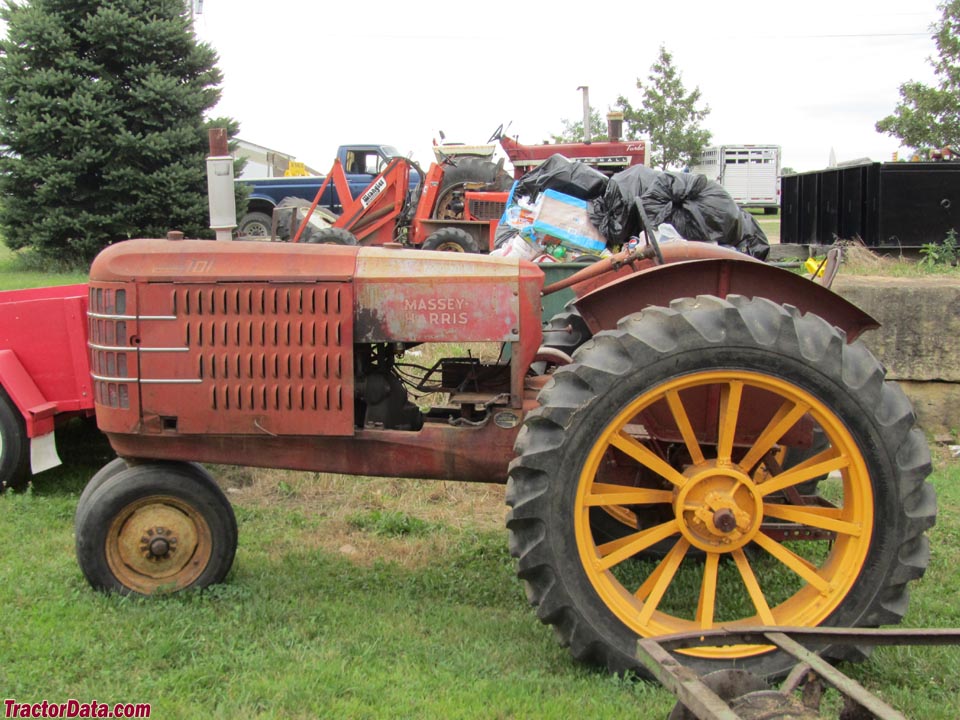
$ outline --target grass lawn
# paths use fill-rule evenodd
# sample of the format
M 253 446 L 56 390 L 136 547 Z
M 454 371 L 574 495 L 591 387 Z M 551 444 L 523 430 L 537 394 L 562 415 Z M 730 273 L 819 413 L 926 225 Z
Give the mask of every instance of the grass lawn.
M 238 557 L 226 583 L 207 592 L 147 600 L 101 595 L 88 588 L 73 557 L 73 514 L 82 485 L 110 453 L 93 429 L 78 423 L 67 430 L 62 446 L 69 465 L 38 477 L 29 494 L 0 496 L 0 604 L 4 609 L 0 646 L 0 695 L 24 701 L 77 699 L 153 703 L 155 717 L 568 718 L 574 706 L 583 717 L 665 717 L 675 700 L 652 683 L 616 679 L 573 663 L 527 605 L 506 550 L 501 487 L 342 477 L 215 467 L 235 506 L 241 529 Z M 960 702 L 960 648 L 894 648 L 879 650 L 870 662 L 843 668 L 911 717 L 954 719 Z M 915 585 L 905 626 L 960 627 L 960 582 L 955 559 L 960 553 L 960 462 L 941 459 L 933 479 L 940 497 L 940 519 L 931 533 L 933 555 L 926 578 Z
M 74 559 L 73 516 L 82 485 L 112 454 L 101 436 L 88 424 L 74 422 L 59 437 L 64 466 L 38 476 L 27 493 L 0 495 L 0 697 L 22 701 L 152 702 L 154 718 L 570 718 L 664 718 L 675 703 L 672 695 L 651 682 L 614 678 L 574 663 L 528 606 L 507 550 L 502 487 L 338 476 L 224 467 L 212 468 L 234 505 L 240 525 L 240 548 L 227 582 L 206 592 L 143 600 L 98 594 L 88 587 Z M 913 718 L 954 720 L 960 706 L 960 648 L 894 648 L 879 650 L 868 663 L 842 668 Z M 960 464 L 936 448 L 937 464 L 933 480 L 940 498 L 939 524 L 931 531 L 932 557 L 925 579 L 914 585 L 905 627 L 960 627 L 960 573 Z M 0 253 L 0 285 L 10 287 L 31 283 L 9 269 Z M 831 692 L 825 707 L 836 710 L 837 698 Z M 57 275 L 55 281 L 75 282 L 84 278 Z
M 35 270 L 23 270 L 19 265 L 17 257 L 0 240 L 0 290 L 6 290 L 45 286 L 69 285 L 70 284 L 86 282 L 89 277 L 85 271 L 60 272 L 52 273 Z

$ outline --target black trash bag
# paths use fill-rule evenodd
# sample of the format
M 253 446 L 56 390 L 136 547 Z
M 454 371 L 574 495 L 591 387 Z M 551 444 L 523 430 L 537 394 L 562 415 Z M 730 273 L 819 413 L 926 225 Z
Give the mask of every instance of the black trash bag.
M 540 165 L 524 175 L 517 183 L 513 197 L 528 197 L 533 201 L 544 189 L 551 189 L 584 200 L 588 200 L 599 197 L 603 194 L 607 184 L 608 178 L 600 172 L 584 164 L 572 161 L 559 154 L 554 154 Z
M 711 242 L 736 247 L 741 241 L 741 209 L 723 187 L 699 174 L 663 172 L 644 193 L 641 199 L 652 227 L 656 228 L 662 223 L 672 224 L 682 237 L 688 240 Z
M 644 166 L 633 166 L 611 176 L 602 197 L 591 200 L 588 205 L 588 214 L 592 223 L 607 240 L 610 245 L 622 244 L 630 237 L 639 234 L 643 229 L 636 212 L 635 199 L 643 195 L 647 188 L 661 175 L 661 171 Z
M 760 260 L 766 260 L 770 251 L 769 241 L 764 232 L 752 214 L 745 210 L 741 210 L 741 230 L 740 241 L 736 244 L 736 249 Z

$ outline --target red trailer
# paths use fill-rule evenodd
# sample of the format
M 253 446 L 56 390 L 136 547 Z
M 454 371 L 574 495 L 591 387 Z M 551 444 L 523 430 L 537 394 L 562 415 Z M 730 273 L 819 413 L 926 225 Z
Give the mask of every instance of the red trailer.
M 71 285 L 0 292 L 0 487 L 23 488 L 29 481 L 30 475 L 61 464 L 54 441 L 54 429 L 59 422 L 74 416 L 92 416 L 94 404 L 89 362 L 87 315 L 88 289 L 86 284 Z M 98 321 L 92 315 L 90 322 Z

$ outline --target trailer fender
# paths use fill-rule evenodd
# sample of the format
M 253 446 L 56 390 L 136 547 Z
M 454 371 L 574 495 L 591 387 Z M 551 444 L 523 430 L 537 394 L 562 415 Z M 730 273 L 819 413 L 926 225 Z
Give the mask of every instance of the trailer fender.
M 740 295 L 750 298 L 761 297 L 783 305 L 792 305 L 804 313 L 813 313 L 846 332 L 848 341 L 852 341 L 865 331 L 880 327 L 875 319 L 832 291 L 795 273 L 763 263 L 724 258 L 708 258 L 655 266 L 614 280 L 581 296 L 574 304 L 585 320 L 592 333 L 616 327 L 620 318 L 651 305 L 666 306 L 675 298 L 711 295 L 722 298 L 732 295 Z
M 61 461 L 57 453 L 54 438 L 54 419 L 58 409 L 57 404 L 46 399 L 13 351 L 5 348 L 0 353 L 0 385 L 23 418 L 26 435 L 30 440 L 31 469 L 34 474 L 60 465 Z

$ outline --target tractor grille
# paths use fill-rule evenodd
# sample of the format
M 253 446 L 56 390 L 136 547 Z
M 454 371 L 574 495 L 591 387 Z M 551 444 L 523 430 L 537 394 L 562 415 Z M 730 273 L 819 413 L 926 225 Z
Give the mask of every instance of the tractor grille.
M 137 381 L 136 374 L 130 371 L 136 367 L 134 349 L 128 346 L 128 321 L 133 318 L 127 316 L 127 290 L 121 287 L 101 286 L 90 286 L 88 309 L 88 333 L 95 402 L 100 405 L 112 408 L 126 409 L 130 407 L 130 383 Z
M 206 432 L 288 434 L 348 434 L 353 432 L 352 350 L 352 296 L 349 285 L 335 283 L 288 284 L 250 283 L 241 285 L 156 285 L 145 288 L 146 307 L 165 307 L 175 321 L 163 325 L 155 324 L 144 334 L 140 357 L 143 413 L 165 418 L 166 425 L 182 433 Z M 148 347 L 163 349 L 150 354 Z
M 503 214 L 506 206 L 506 202 L 500 202 L 470 199 L 468 210 L 470 217 L 477 220 L 498 220 Z
M 330 384 L 319 386 L 316 381 L 340 380 L 343 376 L 343 355 L 322 350 L 341 347 L 343 323 L 337 316 L 342 312 L 340 293 L 336 290 L 253 288 L 207 291 L 179 290 L 174 297 L 176 315 L 178 303 L 183 309 L 185 346 L 195 349 L 196 377 L 209 383 L 211 410 L 342 410 L 344 401 L 340 385 L 332 393 Z

